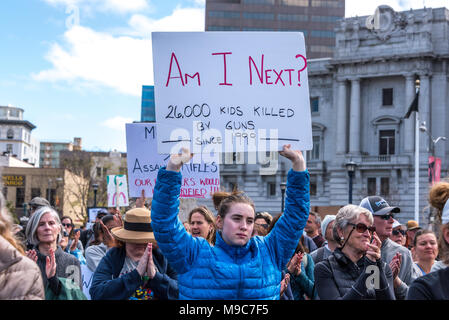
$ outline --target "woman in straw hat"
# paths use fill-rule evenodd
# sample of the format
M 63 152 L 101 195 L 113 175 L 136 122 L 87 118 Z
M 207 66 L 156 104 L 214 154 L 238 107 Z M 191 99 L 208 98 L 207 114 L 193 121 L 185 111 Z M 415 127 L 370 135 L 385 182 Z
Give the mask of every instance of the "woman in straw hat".
M 293 253 L 301 236 L 309 214 L 309 177 L 301 151 L 290 150 L 290 145 L 286 145 L 280 153 L 292 162 L 292 168 L 288 174 L 285 212 L 271 233 L 264 237 L 256 236 L 252 238 L 255 216 L 254 202 L 243 194 L 232 194 L 221 201 L 218 208 L 216 241 L 213 247 L 203 237 L 193 237 L 186 231 L 178 217 L 180 188 L 182 183 L 181 166 L 191 160 L 192 155 L 184 148 L 181 155 L 172 155 L 166 167 L 159 170 L 152 204 L 153 226 L 156 238 L 162 251 L 179 275 L 180 299 L 250 299 L 279 300 L 281 291 L 282 272 Z
M 117 246 L 109 250 L 98 266 L 93 276 L 92 284 L 89 292 L 93 300 L 140 300 L 163 299 L 178 299 L 178 293 L 177 274 L 169 265 L 159 249 L 155 240 L 151 224 L 151 214 L 149 210 L 142 208 L 136 208 L 126 212 L 123 227 L 112 228 L 111 233 L 117 242 Z

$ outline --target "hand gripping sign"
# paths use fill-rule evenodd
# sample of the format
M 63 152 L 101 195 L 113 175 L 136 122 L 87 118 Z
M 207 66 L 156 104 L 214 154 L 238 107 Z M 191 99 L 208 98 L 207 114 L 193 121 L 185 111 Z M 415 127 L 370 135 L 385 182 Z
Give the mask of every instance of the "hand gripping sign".
M 158 152 L 166 154 L 178 152 L 181 147 L 187 147 L 195 154 L 209 153 L 212 149 L 217 152 L 247 152 L 280 151 L 284 144 L 291 144 L 293 149 L 306 150 L 312 149 L 312 137 L 307 64 L 303 34 L 299 32 L 157 32 L 152 34 L 156 114 L 158 126 Z
M 145 197 L 152 198 L 159 169 L 167 164 L 170 155 L 161 155 L 157 153 L 157 138 L 156 125 L 151 123 L 135 123 L 126 125 L 127 154 L 129 185 L 130 197 L 140 197 L 143 189 L 145 192 Z M 218 155 L 212 156 L 209 162 L 197 160 L 198 154 L 191 161 L 183 165 L 181 171 L 182 175 L 181 198 L 198 198 L 196 199 L 210 198 L 212 193 L 219 191 L 220 181 Z

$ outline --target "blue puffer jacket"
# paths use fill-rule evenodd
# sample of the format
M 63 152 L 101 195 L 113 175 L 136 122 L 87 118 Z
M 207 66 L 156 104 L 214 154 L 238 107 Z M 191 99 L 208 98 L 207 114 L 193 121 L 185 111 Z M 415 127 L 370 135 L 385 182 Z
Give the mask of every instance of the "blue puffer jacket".
M 157 242 L 164 255 L 178 274 L 179 299 L 224 299 L 229 300 L 236 299 L 240 300 L 249 299 L 279 299 L 282 271 L 293 254 L 307 221 L 309 212 L 309 175 L 307 171 L 301 172 L 290 170 L 288 174 L 285 212 L 267 237 L 252 237 L 244 247 L 228 246 L 217 231 L 216 245 L 211 247 L 205 239 L 192 237 L 185 229 L 178 217 L 179 199 L 181 184 L 181 173 L 159 169 L 152 205 L 152 225 Z

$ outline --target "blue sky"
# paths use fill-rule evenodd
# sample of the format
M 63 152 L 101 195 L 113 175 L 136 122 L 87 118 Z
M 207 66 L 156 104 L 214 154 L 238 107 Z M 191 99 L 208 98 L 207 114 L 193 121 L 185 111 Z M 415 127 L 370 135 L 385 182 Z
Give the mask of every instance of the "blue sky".
M 24 118 L 37 126 L 32 135 L 42 141 L 70 141 L 75 137 L 82 137 L 84 149 L 99 151 L 119 150 L 126 152 L 125 123 L 140 120 L 141 86 L 153 84 L 151 46 L 150 36 L 152 31 L 204 31 L 204 0 L 0 0 L 0 105 L 12 105 L 25 109 Z M 346 16 L 373 14 L 377 5 L 388 4 L 396 10 L 406 10 L 410 8 L 433 7 L 449 6 L 449 0 L 395 0 L 373 1 L 346 0 Z

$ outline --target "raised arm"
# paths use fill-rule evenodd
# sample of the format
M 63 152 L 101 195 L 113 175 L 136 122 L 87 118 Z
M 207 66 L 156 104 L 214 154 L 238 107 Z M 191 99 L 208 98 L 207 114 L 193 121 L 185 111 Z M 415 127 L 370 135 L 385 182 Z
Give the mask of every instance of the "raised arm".
M 187 272 L 189 267 L 194 260 L 199 247 L 208 243 L 205 239 L 192 237 L 185 229 L 178 217 L 180 201 L 179 198 L 181 187 L 181 181 L 182 177 L 180 171 L 183 164 L 189 162 L 192 156 L 187 149 L 183 149 L 182 154 L 172 155 L 166 167 L 159 170 L 153 197 L 152 206 L 152 226 L 156 240 L 163 254 L 167 259 L 171 266 L 180 274 Z
M 309 182 L 309 174 L 306 168 L 303 156 L 301 152 L 292 150 L 289 145 L 285 145 L 280 154 L 290 160 L 292 164 L 292 168 L 288 173 L 285 206 L 284 214 L 278 221 L 271 232 L 265 238 L 266 244 L 271 252 L 272 252 L 280 270 L 284 269 L 287 263 L 293 254 L 302 234 L 308 218 L 310 205 Z

